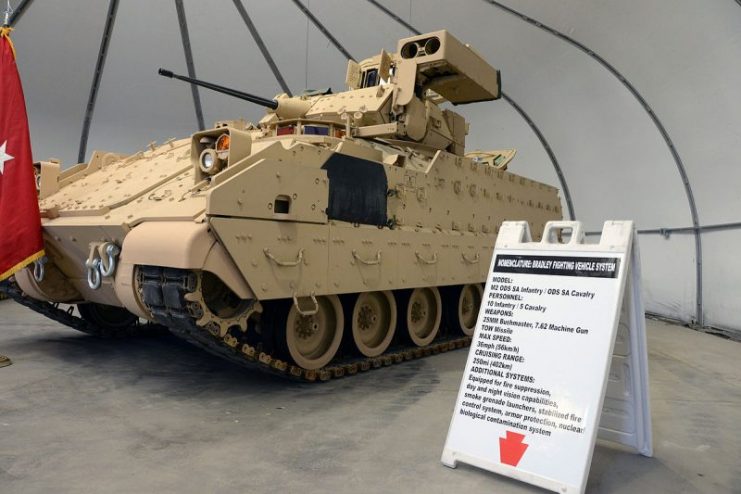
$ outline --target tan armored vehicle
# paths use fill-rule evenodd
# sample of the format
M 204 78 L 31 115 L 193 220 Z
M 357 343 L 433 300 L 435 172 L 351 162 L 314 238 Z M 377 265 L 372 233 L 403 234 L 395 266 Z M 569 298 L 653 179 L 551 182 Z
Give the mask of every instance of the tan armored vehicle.
M 345 93 L 309 92 L 292 98 L 282 93 L 272 101 L 160 70 L 161 74 L 230 94 L 267 107 L 267 115 L 256 125 L 229 120 L 182 140 L 172 140 L 130 156 L 96 151 L 90 161 L 60 172 L 58 162 L 38 163 L 40 202 L 48 260 L 16 275 L 15 299 L 74 328 L 111 335 L 151 329 L 141 319 L 165 326 L 173 333 L 230 359 L 301 380 L 322 380 L 467 345 L 473 332 L 499 223 L 505 220 L 528 220 L 534 232 L 542 231 L 545 222 L 562 217 L 557 189 L 505 171 L 514 151 L 465 152 L 466 120 L 448 107 L 500 98 L 500 74 L 474 51 L 443 30 L 399 40 L 397 53 L 383 53 L 358 63 L 349 61 Z M 56 308 L 56 303 L 76 304 L 82 318 Z

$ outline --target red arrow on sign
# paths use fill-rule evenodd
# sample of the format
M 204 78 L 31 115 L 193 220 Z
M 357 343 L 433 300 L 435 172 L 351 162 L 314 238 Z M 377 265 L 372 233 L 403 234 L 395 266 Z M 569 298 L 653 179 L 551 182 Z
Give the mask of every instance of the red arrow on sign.
M 500 452 L 500 462 L 506 464 L 516 467 L 529 446 L 523 442 L 525 435 L 509 431 L 506 431 L 506 438 L 499 438 Z

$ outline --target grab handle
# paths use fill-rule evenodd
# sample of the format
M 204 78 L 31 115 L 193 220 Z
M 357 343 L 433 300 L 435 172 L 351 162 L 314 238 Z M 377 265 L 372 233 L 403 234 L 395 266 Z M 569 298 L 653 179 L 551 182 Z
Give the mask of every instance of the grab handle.
M 415 252 L 415 255 L 419 261 L 420 262 L 424 264 L 428 264 L 429 265 L 437 263 L 438 259 L 437 253 L 434 253 L 432 258 L 428 260 L 421 256 L 420 252 Z
M 550 221 L 546 223 L 543 236 L 541 240 L 542 243 L 559 244 L 579 244 L 584 242 L 584 235 L 581 222 L 572 221 Z M 565 229 L 571 229 L 571 236 L 568 242 L 560 242 L 558 238 L 558 232 Z
M 381 260 L 381 250 L 377 251 L 377 254 L 375 259 L 367 260 L 362 259 L 357 253 L 357 251 L 353 250 L 352 253 L 353 258 L 359 262 L 366 265 L 376 265 L 380 264 Z
M 299 265 L 303 260 L 303 256 L 304 250 L 300 249 L 297 257 L 295 261 L 283 261 L 278 259 L 272 254 L 268 248 L 265 248 L 263 251 L 266 257 L 267 257 L 273 262 L 277 265 L 283 267 L 293 267 Z
M 461 255 L 464 261 L 469 264 L 475 264 L 479 262 L 480 258 L 480 256 L 478 252 L 477 252 L 473 258 L 474 259 L 469 259 L 466 255 L 465 253 L 461 253 Z
M 318 313 L 319 309 L 318 301 L 313 293 L 310 294 L 310 297 L 313 304 L 313 308 L 308 310 L 303 310 L 300 306 L 297 295 L 294 292 L 293 299 L 294 305 L 297 311 L 300 315 L 305 317 L 308 316 L 312 316 Z

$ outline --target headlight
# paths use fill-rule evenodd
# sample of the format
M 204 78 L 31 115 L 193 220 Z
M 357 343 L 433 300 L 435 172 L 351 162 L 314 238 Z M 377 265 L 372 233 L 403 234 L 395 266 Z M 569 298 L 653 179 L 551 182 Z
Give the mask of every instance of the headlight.
M 222 163 L 214 149 L 205 149 L 201 154 L 199 160 L 200 167 L 203 172 L 207 174 L 213 174 L 219 171 Z

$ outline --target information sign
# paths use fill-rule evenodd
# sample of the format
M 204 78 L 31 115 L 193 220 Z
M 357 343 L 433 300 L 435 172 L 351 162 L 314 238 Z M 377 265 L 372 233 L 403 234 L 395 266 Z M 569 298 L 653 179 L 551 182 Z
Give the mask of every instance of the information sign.
M 580 222 L 548 222 L 541 242 L 532 242 L 526 222 L 505 222 L 500 230 L 478 319 L 441 462 L 453 468 L 460 461 L 559 492 L 584 492 L 596 436 L 621 443 L 646 456 L 652 455 L 644 316 L 640 293 L 640 265 L 632 221 L 606 221 L 599 243 L 585 244 Z M 570 230 L 571 238 L 563 244 L 559 237 Z

